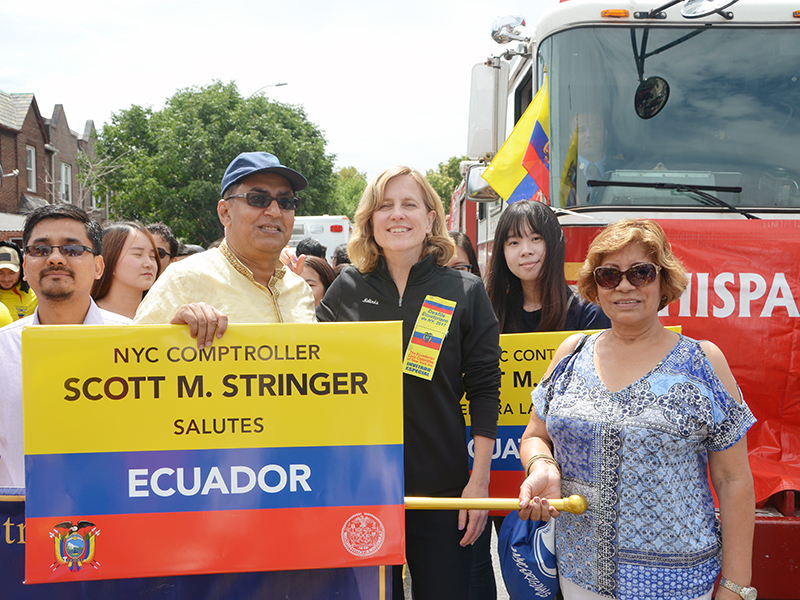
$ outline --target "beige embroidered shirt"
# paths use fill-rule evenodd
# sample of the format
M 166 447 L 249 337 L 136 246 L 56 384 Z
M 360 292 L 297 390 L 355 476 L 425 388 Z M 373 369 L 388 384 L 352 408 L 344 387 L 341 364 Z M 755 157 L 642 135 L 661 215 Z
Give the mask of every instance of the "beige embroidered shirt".
M 304 323 L 315 322 L 314 301 L 310 288 L 303 279 L 282 266 L 277 268 L 267 287 L 256 282 L 251 271 L 234 255 L 223 240 L 220 247 L 190 256 L 183 260 L 170 265 L 157 280 L 139 307 L 134 320 L 134 324 L 164 324 L 169 322 L 179 307 L 185 304 L 203 302 L 212 306 L 228 316 L 229 323 Z

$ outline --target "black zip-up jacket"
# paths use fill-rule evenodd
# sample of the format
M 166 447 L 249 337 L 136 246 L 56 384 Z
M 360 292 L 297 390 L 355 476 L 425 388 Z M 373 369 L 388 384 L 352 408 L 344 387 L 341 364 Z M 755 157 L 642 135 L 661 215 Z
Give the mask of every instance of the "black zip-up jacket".
M 459 496 L 469 478 L 465 422 L 460 403 L 465 391 L 470 404 L 471 434 L 495 439 L 499 406 L 500 366 L 499 328 L 489 298 L 480 279 L 474 275 L 435 265 L 432 257 L 428 256 L 412 267 L 402 299 L 382 257 L 375 271 L 361 274 L 355 267 L 348 267 L 334 281 L 317 309 L 318 321 L 403 321 L 403 357 L 425 297 L 431 295 L 457 302 L 454 313 L 431 381 L 407 374 L 403 374 L 404 394 L 404 438 L 405 494 L 415 496 Z

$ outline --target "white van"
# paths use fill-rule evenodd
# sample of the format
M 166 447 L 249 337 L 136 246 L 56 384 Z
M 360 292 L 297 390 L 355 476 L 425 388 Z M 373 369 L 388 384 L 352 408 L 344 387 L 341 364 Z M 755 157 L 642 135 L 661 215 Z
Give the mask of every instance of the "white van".
M 337 246 L 347 242 L 352 231 L 352 226 L 347 216 L 334 216 L 324 215 L 322 216 L 296 216 L 292 235 L 288 245 L 294 249 L 301 240 L 308 237 L 318 240 L 326 249 L 326 257 L 329 263 Z

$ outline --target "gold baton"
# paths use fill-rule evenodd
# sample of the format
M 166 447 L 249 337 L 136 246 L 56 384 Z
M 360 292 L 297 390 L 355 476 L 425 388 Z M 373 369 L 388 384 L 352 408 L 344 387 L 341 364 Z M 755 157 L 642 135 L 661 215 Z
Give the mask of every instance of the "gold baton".
M 405 508 L 411 510 L 419 510 L 424 509 L 439 510 L 519 510 L 519 498 L 453 498 L 431 497 L 405 497 Z M 578 495 L 572 495 L 567 498 L 547 500 L 549 504 L 558 510 L 575 514 L 583 514 L 587 509 L 588 505 L 585 497 Z

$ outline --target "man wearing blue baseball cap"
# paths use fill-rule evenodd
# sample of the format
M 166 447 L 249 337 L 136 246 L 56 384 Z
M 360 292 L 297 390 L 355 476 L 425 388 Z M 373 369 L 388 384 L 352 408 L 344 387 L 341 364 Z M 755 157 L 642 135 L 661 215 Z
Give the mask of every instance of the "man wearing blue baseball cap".
M 315 321 L 313 295 L 304 280 L 283 266 L 279 255 L 291 237 L 295 212 L 301 200 L 294 195 L 309 183 L 300 173 L 281 164 L 277 157 L 265 152 L 247 152 L 239 155 L 229 165 L 223 177 L 217 211 L 225 230 L 225 237 L 219 247 L 190 256 L 166 269 L 146 295 L 136 314 L 134 324 L 184 323 L 189 325 L 192 336 L 197 338 L 199 347 L 210 346 L 215 336 L 220 338 L 229 323 L 299 323 Z

